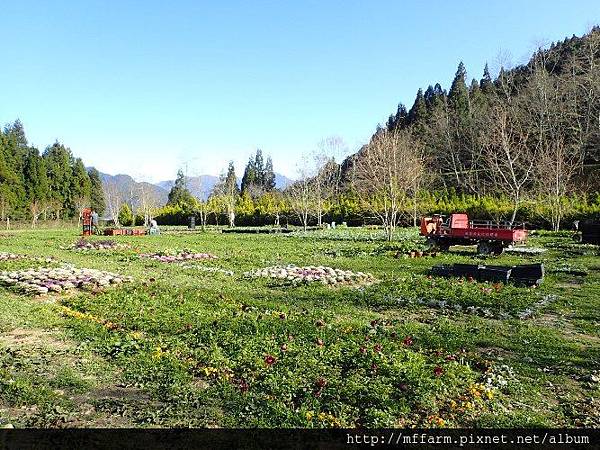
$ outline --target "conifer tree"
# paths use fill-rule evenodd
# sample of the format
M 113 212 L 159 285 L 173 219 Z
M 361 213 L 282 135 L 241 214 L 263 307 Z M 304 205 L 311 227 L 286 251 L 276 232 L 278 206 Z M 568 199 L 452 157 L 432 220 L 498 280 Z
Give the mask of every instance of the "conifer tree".
M 266 192 L 270 192 L 274 190 L 276 185 L 276 177 L 274 172 L 272 158 L 268 155 L 266 162 L 264 172 L 264 177 L 263 190 Z
M 91 182 L 83 161 L 78 157 L 74 162 L 72 170 L 73 175 L 71 181 L 71 189 L 75 214 L 81 214 L 81 210 L 85 207 L 89 206 L 91 194 Z
M 481 78 L 480 83 L 480 88 L 484 95 L 489 95 L 493 94 L 494 90 L 494 86 L 489 70 L 488 64 L 486 63 L 484 68 L 482 80 Z
M 72 169 L 71 164 L 72 156 L 71 151 L 57 141 L 51 146 L 46 149 L 43 156 L 45 160 L 48 172 L 49 186 L 51 197 L 55 204 L 55 218 L 60 219 L 64 215 L 68 216 L 73 214 L 74 210 L 73 204 L 72 187 L 71 181 L 72 177 Z
M 415 101 L 408 114 L 408 121 L 411 125 L 425 120 L 427 116 L 427 109 L 423 91 L 422 89 L 419 89 L 416 96 Z
M 253 184 L 254 186 L 257 182 L 257 174 L 256 169 L 255 162 L 254 158 L 250 157 L 245 169 L 241 182 L 241 190 L 243 194 L 248 191 Z
M 177 176 L 175 182 L 168 195 L 168 205 L 178 205 L 184 208 L 192 208 L 195 202 L 194 198 L 190 192 L 187 188 L 185 175 L 181 169 L 177 171 Z
M 468 118 L 469 110 L 469 95 L 465 80 L 466 78 L 466 71 L 464 65 L 461 60 L 458 67 L 448 95 L 449 105 L 456 115 L 460 123 Z
M 104 212 L 106 208 L 106 204 L 104 195 L 104 191 L 100 175 L 97 169 L 93 168 L 89 170 L 90 188 L 90 207 L 100 214 Z

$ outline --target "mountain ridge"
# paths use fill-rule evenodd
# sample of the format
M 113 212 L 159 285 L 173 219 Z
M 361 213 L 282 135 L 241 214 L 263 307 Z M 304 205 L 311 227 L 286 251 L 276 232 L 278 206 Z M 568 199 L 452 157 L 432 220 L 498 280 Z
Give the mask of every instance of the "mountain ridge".
M 113 184 L 124 200 L 135 205 L 136 201 L 134 193 L 140 191 L 142 188 L 149 189 L 152 194 L 161 206 L 167 203 L 169 191 L 174 184 L 175 180 L 165 180 L 154 183 L 143 181 L 138 182 L 129 175 L 121 173 L 113 175 L 98 171 L 105 191 L 108 185 Z M 186 177 L 187 186 L 192 195 L 202 200 L 206 200 L 212 191 L 220 177 L 213 175 L 200 175 L 198 176 Z M 276 187 L 279 189 L 284 189 L 294 181 L 280 173 L 275 173 L 276 179 Z M 87 167 L 88 171 L 93 167 Z

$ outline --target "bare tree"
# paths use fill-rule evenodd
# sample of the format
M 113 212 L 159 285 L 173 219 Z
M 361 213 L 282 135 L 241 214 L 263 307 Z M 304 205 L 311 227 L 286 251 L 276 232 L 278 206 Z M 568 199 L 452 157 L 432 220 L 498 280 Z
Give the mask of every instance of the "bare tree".
M 424 173 L 423 146 L 407 129 L 393 132 L 381 132 L 376 134 L 368 145 L 364 148 L 354 167 L 353 185 L 362 203 L 374 214 L 379 218 L 386 232 L 387 239 L 391 240 L 402 210 L 410 196 L 411 191 L 417 186 Z
M 209 195 L 210 193 L 207 186 L 205 182 L 199 179 L 200 186 L 199 187 L 199 196 L 195 199 L 197 199 L 197 204 L 198 214 L 200 219 L 202 231 L 205 231 L 209 214 L 212 212 L 211 207 L 209 203 Z
M 519 207 L 532 180 L 536 158 L 536 151 L 532 146 L 528 145 L 529 133 L 520 117 L 518 117 L 518 108 L 499 101 L 491 110 L 488 140 L 485 148 L 486 152 L 485 156 L 486 166 L 496 189 L 510 198 L 513 204 L 513 208 L 510 223 L 514 223 Z
M 83 209 L 89 205 L 89 198 L 86 196 L 79 196 L 74 199 L 74 203 L 78 216 L 78 227 L 81 226 L 81 222 L 83 217 Z
M 136 191 L 132 197 L 136 199 L 137 208 L 135 212 L 144 218 L 144 226 L 146 227 L 150 225 L 150 221 L 152 220 L 154 212 L 158 206 L 159 202 L 155 192 L 150 185 L 144 182 L 136 183 Z
M 107 212 L 113 221 L 115 225 L 119 226 L 119 220 L 118 218 L 120 209 L 123 202 L 122 197 L 117 184 L 113 181 L 109 181 L 104 184 L 104 191 L 106 203 L 106 208 Z
M 328 205 L 336 198 L 339 193 L 341 182 L 341 166 L 335 161 L 341 159 L 347 150 L 347 147 L 343 139 L 337 136 L 332 136 L 322 140 L 318 145 L 318 149 L 312 156 L 313 167 L 307 168 L 309 172 L 312 172 L 312 188 L 314 196 L 314 214 L 317 220 L 317 225 L 321 226 L 324 213 L 328 210 Z
M 298 217 L 303 227 L 306 232 L 311 212 L 314 210 L 314 200 L 315 198 L 312 184 L 313 178 L 310 161 L 307 157 L 303 157 L 299 165 L 297 172 L 297 178 L 295 182 L 288 186 L 284 193 L 289 205 Z
M 473 194 L 478 194 L 482 193 L 483 149 L 482 128 L 481 124 L 483 116 L 488 112 L 475 105 L 470 106 L 472 125 L 466 129 L 459 127 L 453 117 L 446 97 L 440 99 L 443 103 L 433 111 L 427 129 L 429 142 L 436 150 L 431 156 L 432 162 L 440 172 L 442 182 L 450 184 Z
M 568 207 L 567 196 L 568 192 L 575 187 L 575 176 L 582 171 L 584 157 L 582 131 L 577 125 L 575 130 L 571 124 L 577 123 L 576 106 L 573 104 L 569 84 L 561 83 L 555 78 L 551 77 L 546 68 L 545 53 L 539 52 L 527 87 L 521 100 L 525 104 L 526 114 L 526 123 L 530 126 L 532 133 L 530 146 L 536 147 L 535 176 L 534 186 L 545 208 L 541 212 L 550 222 L 554 230 L 558 230 Z
M 222 207 L 223 213 L 227 216 L 230 228 L 235 226 L 235 209 L 237 200 L 239 196 L 238 188 L 235 180 L 229 179 L 224 173 L 220 178 L 219 182 L 216 184 L 211 195 L 219 199 L 219 203 Z
M 30 202 L 29 207 L 32 220 L 31 228 L 35 228 L 39 219 L 43 215 L 45 215 L 51 206 L 50 202 L 43 200 L 35 199 Z
M 547 145 L 543 147 L 537 156 L 536 171 L 536 187 L 542 201 L 548 212 L 548 218 L 554 231 L 558 231 L 564 216 L 569 207 L 567 200 L 567 195 L 573 187 L 576 175 L 582 172 L 583 163 L 583 153 L 567 147 L 562 138 L 558 138 Z

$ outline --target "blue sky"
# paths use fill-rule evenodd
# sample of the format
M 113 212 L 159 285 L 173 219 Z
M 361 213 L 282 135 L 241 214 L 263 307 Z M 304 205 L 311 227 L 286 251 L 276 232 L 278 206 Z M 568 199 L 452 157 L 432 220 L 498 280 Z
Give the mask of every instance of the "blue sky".
M 486 60 L 493 69 L 499 53 L 510 56 L 513 63 L 522 63 L 538 44 L 584 33 L 590 26 L 600 22 L 600 1 L 505 0 L 492 2 L 472 1 L 234 1 L 42 1 L 5 1 L 0 8 L 1 71 L 0 124 L 21 118 L 30 141 L 41 149 L 59 139 L 88 164 L 110 173 L 124 173 L 152 181 L 173 178 L 178 167 L 187 165 L 188 174 L 217 174 L 233 159 L 239 175 L 250 154 L 258 147 L 272 156 L 276 170 L 292 177 L 301 154 L 314 150 L 319 141 L 332 134 L 343 138 L 352 152 L 368 139 L 378 122 L 383 122 L 401 100 L 410 107 L 417 89 L 439 81 L 447 89 L 460 59 L 465 62 L 469 77 L 480 78 Z

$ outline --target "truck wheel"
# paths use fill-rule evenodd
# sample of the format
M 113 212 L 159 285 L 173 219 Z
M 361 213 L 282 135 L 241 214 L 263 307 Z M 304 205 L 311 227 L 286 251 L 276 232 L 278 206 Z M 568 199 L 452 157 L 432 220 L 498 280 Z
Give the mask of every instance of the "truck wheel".
M 449 247 L 450 247 L 448 243 L 443 240 L 437 239 L 433 237 L 428 237 L 427 240 L 427 245 L 431 248 L 429 249 L 433 249 L 441 251 L 448 251 Z
M 495 255 L 500 255 L 504 252 L 504 248 L 501 242 L 497 242 L 493 244 L 492 253 Z
M 477 253 L 481 255 L 488 255 L 492 253 L 493 251 L 492 245 L 488 242 L 483 241 L 478 243 L 477 248 Z

